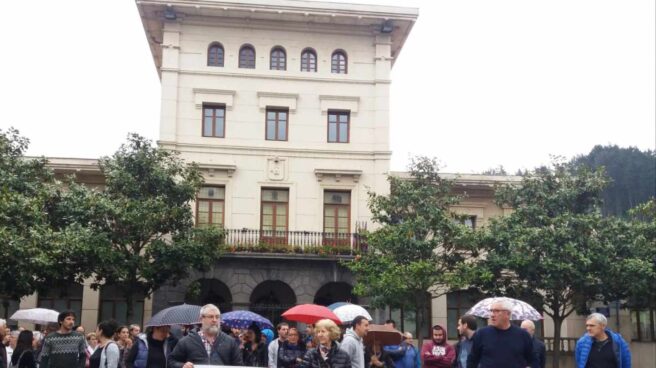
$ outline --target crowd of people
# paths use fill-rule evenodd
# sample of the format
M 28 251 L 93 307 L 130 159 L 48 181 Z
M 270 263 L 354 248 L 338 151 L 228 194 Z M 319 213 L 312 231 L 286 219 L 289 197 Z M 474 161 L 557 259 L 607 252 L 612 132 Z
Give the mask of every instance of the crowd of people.
M 478 328 L 476 316 L 462 315 L 457 324 L 459 339 L 453 346 L 447 342 L 447 330 L 441 325 L 432 326 L 432 337 L 418 349 L 415 345 L 412 334 L 405 332 L 400 344 L 383 346 L 375 340 L 365 343 L 370 323 L 364 316 L 357 316 L 345 330 L 329 319 L 319 320 L 302 332 L 285 322 L 278 323 L 275 333 L 268 329 L 262 330 L 254 323 L 245 329 L 230 328 L 221 324 L 221 315 L 218 307 L 208 304 L 201 308 L 199 324 L 182 328 L 166 326 L 148 327 L 144 334 L 138 325 L 120 326 L 114 321 L 100 322 L 95 331 L 85 334 L 83 326 L 76 326 L 76 315 L 70 311 L 60 312 L 57 324 L 49 324 L 44 332 L 24 330 L 8 331 L 5 320 L 0 319 L 0 368 L 192 368 L 196 365 L 214 365 L 285 368 L 545 368 L 545 345 L 534 336 L 535 325 L 527 319 L 518 327 L 510 322 L 512 305 L 499 301 L 490 307 L 491 316 L 487 326 Z M 576 344 L 575 364 L 577 368 L 631 368 L 631 356 L 627 345 L 620 335 L 608 329 L 606 317 L 594 312 L 586 320 L 586 333 Z M 388 320 L 385 325 L 395 328 L 394 321 Z

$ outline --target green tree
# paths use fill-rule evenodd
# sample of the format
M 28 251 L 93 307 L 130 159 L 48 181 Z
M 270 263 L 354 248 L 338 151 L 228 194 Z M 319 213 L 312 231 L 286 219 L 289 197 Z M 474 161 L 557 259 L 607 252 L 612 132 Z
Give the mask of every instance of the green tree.
M 63 281 L 76 279 L 80 273 L 77 251 L 85 239 L 85 233 L 75 222 L 63 227 L 52 226 L 54 219 L 51 209 L 59 201 L 61 193 L 61 185 L 55 180 L 54 175 L 46 166 L 47 162 L 44 158 L 25 158 L 24 153 L 29 144 L 29 140 L 21 136 L 16 129 L 0 130 L 0 294 L 7 298 L 16 299 L 54 286 Z
M 603 200 L 602 211 L 603 215 L 626 216 L 629 209 L 647 201 L 652 197 L 656 196 L 656 151 L 642 151 L 634 147 L 623 148 L 616 145 L 603 146 L 598 144 L 586 155 L 577 156 L 570 161 L 574 166 L 585 165 L 593 169 L 604 167 L 611 180 L 610 184 L 603 190 L 602 195 Z
M 553 319 L 554 325 L 554 367 L 558 367 L 560 352 L 561 325 L 564 319 L 576 311 L 586 312 L 590 301 L 621 297 L 618 285 L 623 279 L 609 280 L 606 276 L 614 260 L 627 259 L 624 264 L 615 264 L 614 272 L 623 277 L 635 277 L 635 268 L 624 267 L 634 260 L 629 260 L 631 253 L 622 254 L 622 240 L 618 238 L 619 230 L 625 224 L 615 219 L 603 219 L 600 212 L 601 194 L 607 183 L 607 178 L 602 169 L 592 171 L 585 167 L 571 168 L 562 163 L 554 163 L 552 168 L 539 168 L 525 176 L 520 185 L 503 185 L 496 190 L 497 204 L 514 208 L 513 214 L 490 221 L 490 225 L 478 233 L 478 243 L 484 255 L 474 269 L 479 275 L 473 283 L 486 293 L 495 293 L 523 299 L 531 303 Z
M 656 199 L 652 199 L 630 210 L 628 222 L 622 219 L 613 218 L 606 221 L 603 231 L 611 233 L 618 240 L 615 244 L 616 248 L 616 258 L 608 260 L 607 271 L 604 276 L 605 284 L 611 289 L 607 291 L 607 299 L 624 300 L 626 306 L 639 309 L 644 308 L 656 308 Z
M 425 317 L 423 311 L 430 307 L 431 297 L 437 297 L 447 292 L 450 288 L 462 285 L 454 269 L 471 255 L 469 250 L 461 246 L 461 241 L 469 232 L 467 227 L 459 223 L 460 218 L 449 209 L 461 199 L 452 192 L 453 182 L 442 178 L 438 175 L 438 165 L 435 159 L 420 157 L 413 159 L 409 169 L 410 178 L 388 177 L 391 190 L 389 196 L 370 193 L 369 204 L 373 221 L 382 226 L 366 235 L 369 251 L 347 265 L 356 276 L 355 293 L 371 297 L 372 305 L 414 308 L 417 328 L 416 334 L 420 342 L 425 332 L 420 330 Z
M 194 164 L 186 164 L 174 152 L 152 147 L 151 142 L 135 134 L 131 134 L 126 142 L 113 156 L 101 158 L 98 164 L 106 180 L 104 190 L 94 190 L 81 185 L 71 183 L 58 210 L 70 216 L 64 220 L 83 224 L 92 235 L 84 252 L 87 269 L 93 272 L 94 281 L 91 286 L 97 288 L 103 285 L 117 285 L 122 291 L 127 303 L 127 320 L 132 323 L 133 313 L 133 294 L 148 296 L 166 283 L 174 283 L 188 276 L 192 269 L 207 270 L 219 256 L 219 246 L 222 234 L 217 228 L 194 229 L 191 204 L 203 181 L 200 172 Z

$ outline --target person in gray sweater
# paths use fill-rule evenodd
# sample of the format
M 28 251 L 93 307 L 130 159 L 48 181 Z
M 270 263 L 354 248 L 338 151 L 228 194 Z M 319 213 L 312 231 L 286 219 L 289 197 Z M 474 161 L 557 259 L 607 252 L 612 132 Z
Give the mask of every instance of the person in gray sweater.
M 357 316 L 352 322 L 352 327 L 346 330 L 344 337 L 340 346 L 340 348 L 348 354 L 350 358 L 352 368 L 365 368 L 365 361 L 363 339 L 367 334 L 369 327 L 369 321 L 363 316 Z

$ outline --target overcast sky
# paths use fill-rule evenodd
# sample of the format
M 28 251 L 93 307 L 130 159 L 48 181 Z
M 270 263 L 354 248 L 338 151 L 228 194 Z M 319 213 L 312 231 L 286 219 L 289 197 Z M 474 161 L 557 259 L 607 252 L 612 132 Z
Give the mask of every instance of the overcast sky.
M 549 155 L 569 156 L 586 153 L 596 144 L 616 144 L 654 150 L 656 143 L 655 4 L 654 0 L 448 0 L 363 1 L 358 2 L 419 7 L 420 15 L 394 67 L 391 99 L 393 170 L 404 170 L 409 156 L 421 154 L 438 157 L 446 166 L 443 171 L 469 173 L 501 165 L 512 171 L 549 162 Z M 11 1 L 3 6 L 3 19 L 0 23 L 3 51 L 0 60 L 0 130 L 14 126 L 32 141 L 28 154 L 58 157 L 96 157 L 112 154 L 132 131 L 154 140 L 158 139 L 160 86 L 137 10 L 133 0 L 70 0 L 62 1 Z

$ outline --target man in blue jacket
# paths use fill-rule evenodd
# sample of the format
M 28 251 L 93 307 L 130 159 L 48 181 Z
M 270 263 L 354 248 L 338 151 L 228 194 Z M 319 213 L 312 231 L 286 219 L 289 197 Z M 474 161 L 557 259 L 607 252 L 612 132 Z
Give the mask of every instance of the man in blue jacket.
M 593 313 L 586 318 L 586 328 L 587 334 L 581 337 L 577 342 L 575 352 L 576 368 L 631 368 L 631 356 L 628 345 L 620 335 L 607 328 L 607 320 L 605 316 L 599 313 Z

